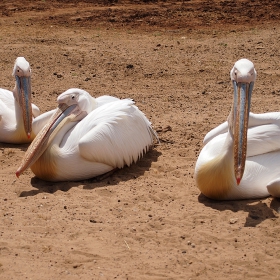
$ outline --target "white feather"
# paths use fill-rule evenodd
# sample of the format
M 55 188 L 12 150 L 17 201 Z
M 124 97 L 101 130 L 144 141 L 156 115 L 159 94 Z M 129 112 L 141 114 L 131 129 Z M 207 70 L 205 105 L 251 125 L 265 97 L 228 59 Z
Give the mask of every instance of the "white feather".
M 14 92 L 0 88 L 0 142 L 12 143 L 17 144 L 30 142 L 35 136 L 33 132 L 29 140 L 24 128 L 24 123 L 23 119 L 22 110 L 18 102 L 15 98 Z M 14 77 L 16 73 L 19 73 L 15 70 L 21 69 L 21 75 L 23 76 L 30 77 L 30 72 L 31 70 L 28 62 L 22 57 L 18 57 L 15 62 L 13 72 Z M 31 103 L 33 118 L 37 117 L 40 113 L 39 108 L 35 105 Z M 17 92 L 17 82 L 14 91 Z
M 137 161 L 149 148 L 153 143 L 153 136 L 157 134 L 152 130 L 151 124 L 142 112 L 136 107 L 131 99 L 120 99 L 108 96 L 96 98 L 95 100 L 97 107 L 90 112 L 79 122 L 72 122 L 65 124 L 57 134 L 55 138 L 43 155 L 44 165 L 49 165 L 54 164 L 56 169 L 55 174 L 51 179 L 46 175 L 44 179 L 56 181 L 69 180 L 79 180 L 94 177 L 105 173 L 113 169 L 128 166 Z M 42 127 L 43 123 L 49 118 L 50 113 L 44 113 L 36 121 L 34 127 Z M 82 98 L 82 95 L 89 94 L 78 89 L 74 90 L 79 93 L 78 100 L 87 100 L 91 102 L 89 96 Z M 65 100 L 68 98 L 63 94 Z
M 265 197 L 269 195 L 280 196 L 280 170 L 279 166 L 280 160 L 280 113 L 276 112 L 257 114 L 250 113 L 247 134 L 247 152 L 244 173 L 240 182 L 240 176 L 237 183 L 236 174 L 234 168 L 234 152 L 239 152 L 233 143 L 235 121 L 233 120 L 235 112 L 234 109 L 238 107 L 236 98 L 233 104 L 233 109 L 229 117 L 229 121 L 233 123 L 230 130 L 226 121 L 210 131 L 204 138 L 204 146 L 197 160 L 195 168 L 195 176 L 198 187 L 203 193 L 211 198 L 220 199 L 248 199 Z M 252 63 L 245 59 L 238 60 L 230 73 L 234 87 L 238 82 L 250 84 L 255 81 L 256 76 L 256 72 Z M 237 93 L 237 87 L 235 87 L 235 93 Z

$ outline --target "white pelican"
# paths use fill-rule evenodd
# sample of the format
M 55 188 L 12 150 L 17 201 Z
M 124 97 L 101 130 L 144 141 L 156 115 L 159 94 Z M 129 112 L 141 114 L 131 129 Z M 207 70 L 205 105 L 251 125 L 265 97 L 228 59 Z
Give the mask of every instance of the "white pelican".
M 24 57 L 18 57 L 15 62 L 15 63 L 12 75 L 16 78 L 15 86 L 12 92 L 5 89 L 0 89 L 0 142 L 3 142 L 17 144 L 31 142 L 35 136 L 32 132 L 32 119 L 40 114 L 40 111 L 38 107 L 31 103 L 31 71 L 29 63 L 25 59 Z
M 246 59 L 242 59 L 236 62 L 230 74 L 234 89 L 234 99 L 231 111 L 227 121 L 209 132 L 204 139 L 204 146 L 197 160 L 195 171 L 195 177 L 197 185 L 201 192 L 206 196 L 213 199 L 224 200 L 245 199 L 262 198 L 271 195 L 280 198 L 280 113 L 276 112 L 260 114 L 249 114 L 250 108 L 252 90 L 256 79 L 256 73 L 253 63 Z
M 49 181 L 71 181 L 87 179 L 104 174 L 114 169 L 123 167 L 137 161 L 148 149 L 153 144 L 153 136 L 157 135 L 152 129 L 151 124 L 142 112 L 135 106 L 133 101 L 129 99 L 120 99 L 108 96 L 104 96 L 94 99 L 90 94 L 82 89 L 70 89 L 63 93 L 58 98 L 58 109 L 41 115 L 34 122 L 34 127 L 40 129 L 41 124 L 37 126 L 36 122 L 41 122 L 46 124 L 30 145 L 16 174 L 18 176 L 26 169 L 30 166 L 34 174 L 40 178 Z

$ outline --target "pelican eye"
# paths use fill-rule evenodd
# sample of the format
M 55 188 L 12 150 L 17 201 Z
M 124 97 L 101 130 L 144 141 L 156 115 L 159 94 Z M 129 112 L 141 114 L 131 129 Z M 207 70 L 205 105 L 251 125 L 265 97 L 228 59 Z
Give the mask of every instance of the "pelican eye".
M 71 97 L 73 101 L 75 98 L 75 96 L 73 95 Z

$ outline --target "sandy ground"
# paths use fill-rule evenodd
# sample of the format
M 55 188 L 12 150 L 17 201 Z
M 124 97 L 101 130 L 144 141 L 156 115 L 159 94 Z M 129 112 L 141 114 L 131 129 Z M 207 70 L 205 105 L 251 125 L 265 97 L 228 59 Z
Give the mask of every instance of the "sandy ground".
M 33 101 L 44 112 L 56 107 L 56 97 L 70 87 L 84 88 L 95 97 L 108 94 L 122 98 L 133 98 L 138 106 L 152 122 L 161 140 L 135 165 L 118 171 L 99 183 L 95 179 L 76 182 L 49 183 L 36 178 L 29 169 L 18 180 L 14 174 L 28 145 L 0 144 L 0 202 L 0 279 L 233 279 L 280 279 L 279 219 L 280 200 L 269 197 L 261 200 L 217 202 L 205 198 L 196 187 L 193 177 L 195 163 L 205 134 L 227 118 L 232 100 L 232 88 L 228 73 L 236 60 L 245 57 L 253 61 L 258 72 L 252 103 L 252 112 L 278 111 L 280 99 L 280 49 L 279 1 L 191 1 L 171 2 L 109 1 L 97 4 L 93 1 L 4 1 L 0 3 L 0 54 L 1 88 L 12 89 L 15 83 L 11 74 L 15 58 L 22 55 L 31 63 Z

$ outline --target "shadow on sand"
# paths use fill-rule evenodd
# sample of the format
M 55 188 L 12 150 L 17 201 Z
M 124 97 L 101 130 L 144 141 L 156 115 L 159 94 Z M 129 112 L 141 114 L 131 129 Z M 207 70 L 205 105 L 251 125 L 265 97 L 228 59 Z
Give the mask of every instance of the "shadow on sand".
M 150 169 L 152 162 L 156 162 L 161 153 L 156 150 L 151 150 L 146 154 L 137 163 L 133 163 L 130 167 L 125 166 L 124 168 L 116 170 L 113 174 L 108 174 L 108 176 L 102 176 L 80 181 L 76 181 L 50 182 L 42 180 L 36 177 L 31 178 L 31 184 L 35 189 L 29 191 L 25 191 L 21 192 L 20 197 L 34 196 L 40 193 L 54 193 L 59 190 L 66 192 L 75 187 L 82 185 L 84 189 L 92 189 L 104 187 L 110 185 L 118 185 L 119 182 L 131 180 L 141 176 Z
M 219 211 L 231 210 L 232 212 L 236 212 L 240 211 L 248 212 L 248 216 L 244 225 L 244 227 L 255 227 L 262 222 L 267 219 L 277 218 L 273 212 L 280 212 L 280 199 L 276 198 L 272 198 L 269 206 L 265 203 L 260 200 L 247 200 L 225 201 L 220 201 L 212 200 L 208 198 L 201 193 L 198 198 L 198 201 L 206 206 Z
M 3 150 L 10 148 L 11 149 L 18 149 L 22 151 L 26 152 L 26 149 L 27 151 L 29 144 L 30 146 L 30 143 L 22 144 L 18 144 L 4 143 L 0 142 L 0 151 Z

